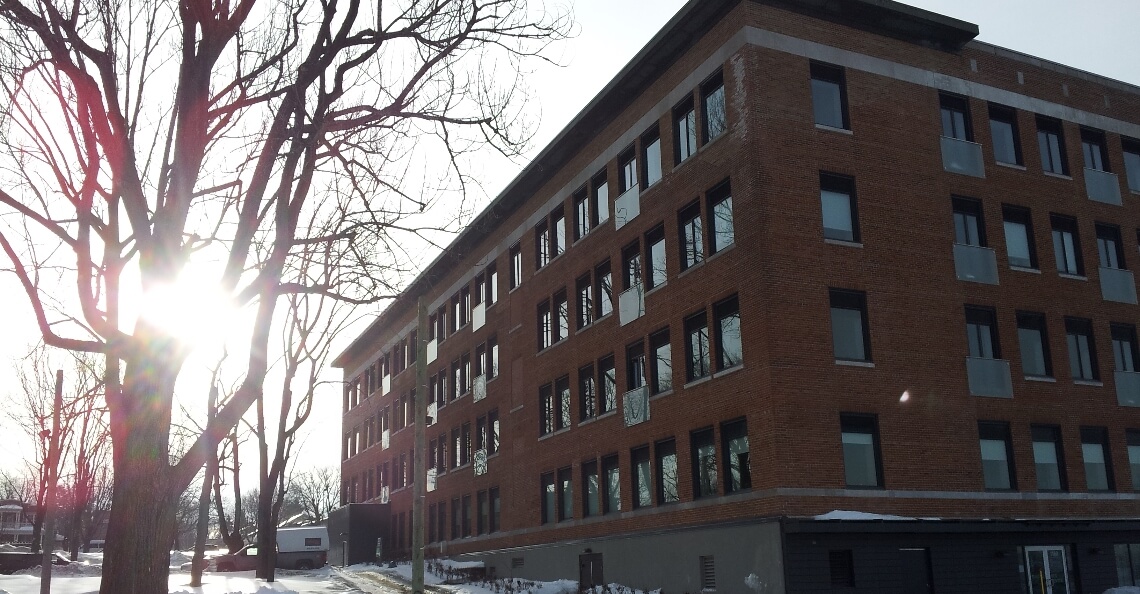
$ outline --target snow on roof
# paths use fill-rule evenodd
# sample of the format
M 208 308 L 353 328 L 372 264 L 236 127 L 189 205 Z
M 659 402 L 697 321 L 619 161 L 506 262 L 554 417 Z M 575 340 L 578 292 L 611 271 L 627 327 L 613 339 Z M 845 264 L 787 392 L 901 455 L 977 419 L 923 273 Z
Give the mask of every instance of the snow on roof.
M 13 504 L 7 504 L 5 505 L 0 505 L 0 511 L 23 511 L 23 507 L 19 505 Z
M 892 515 L 878 514 L 857 511 L 839 510 L 834 510 L 825 514 L 814 516 L 813 520 L 871 520 L 894 521 L 913 521 L 919 518 Z

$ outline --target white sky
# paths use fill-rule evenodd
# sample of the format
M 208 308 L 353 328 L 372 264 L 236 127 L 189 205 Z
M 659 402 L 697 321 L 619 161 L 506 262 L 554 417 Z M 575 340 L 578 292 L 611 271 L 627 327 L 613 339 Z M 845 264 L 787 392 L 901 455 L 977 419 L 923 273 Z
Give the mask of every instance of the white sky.
M 979 40 L 1134 84 L 1140 84 L 1140 36 L 1133 30 L 1140 21 L 1140 0 L 907 0 L 909 4 L 980 25 Z M 541 122 L 530 154 L 537 154 L 685 3 L 681 0 L 579 0 L 572 3 L 579 30 L 576 37 L 557 47 L 552 55 L 563 67 L 536 65 L 537 70 L 527 78 Z M 19 390 L 7 361 L 37 339 L 28 308 L 10 274 L 0 278 L 0 302 L 9 314 L 0 327 L 0 397 Z M 299 465 L 335 465 L 339 464 L 340 404 L 339 389 L 330 389 L 309 424 L 311 433 L 300 452 Z M 484 186 L 492 197 L 513 178 L 523 163 L 486 168 Z M 12 438 L 0 440 L 0 468 L 11 468 L 25 454 Z M 344 336 L 333 351 L 339 352 L 353 336 Z M 329 379 L 339 379 L 339 372 L 332 369 Z M 0 417 L 0 429 L 10 422 Z

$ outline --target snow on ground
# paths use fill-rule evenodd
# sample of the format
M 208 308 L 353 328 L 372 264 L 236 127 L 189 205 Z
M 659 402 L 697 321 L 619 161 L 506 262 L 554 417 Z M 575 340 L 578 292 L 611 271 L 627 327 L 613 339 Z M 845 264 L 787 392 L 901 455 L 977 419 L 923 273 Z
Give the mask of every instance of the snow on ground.
M 425 571 L 425 584 L 436 586 L 436 590 L 456 594 L 501 594 L 505 591 L 504 586 L 509 582 L 512 586 L 512 591 L 519 594 L 578 594 L 578 582 L 573 580 L 559 580 L 547 582 L 538 582 L 529 580 L 505 578 L 494 580 L 480 580 L 475 583 L 443 585 L 444 577 Z M 403 562 L 394 566 L 365 564 L 350 566 L 344 570 L 351 575 L 363 577 L 369 574 L 379 574 L 402 583 L 409 583 L 411 579 L 411 563 Z M 444 560 L 432 562 L 449 569 L 467 569 L 484 567 L 481 562 L 460 562 Z M 660 589 L 648 593 L 611 583 L 606 591 L 598 587 L 597 592 L 622 592 L 626 594 L 660 594 Z
M 172 571 L 169 582 L 169 594 L 362 594 L 334 574 L 332 570 L 327 567 L 318 570 L 305 572 L 279 570 L 276 582 L 271 584 L 255 578 L 253 572 L 217 573 L 206 573 L 203 577 L 203 586 L 195 588 L 188 586 L 190 576 L 188 572 Z M 52 594 L 97 594 L 101 578 L 97 575 L 86 575 L 60 572 L 60 568 L 54 568 L 51 589 Z M 39 594 L 40 588 L 39 571 L 37 567 L 33 575 L 0 575 L 0 594 Z
M 897 521 L 914 520 L 917 518 L 892 515 L 876 514 L 865 512 L 841 510 L 834 510 L 825 514 L 814 516 L 814 520 L 884 520 Z
M 1121 587 L 1113 588 L 1108 590 L 1103 594 L 1140 594 L 1140 586 L 1128 586 L 1126 587 Z

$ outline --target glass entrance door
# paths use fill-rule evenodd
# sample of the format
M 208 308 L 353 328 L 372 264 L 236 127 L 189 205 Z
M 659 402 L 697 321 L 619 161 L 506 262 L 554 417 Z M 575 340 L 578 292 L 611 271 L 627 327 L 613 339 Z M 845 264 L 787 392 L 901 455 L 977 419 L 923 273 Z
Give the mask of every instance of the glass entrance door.
M 1067 572 L 1065 547 L 1061 546 L 1039 546 L 1035 547 L 1025 547 L 1029 594 L 1070 594 L 1069 582 Z

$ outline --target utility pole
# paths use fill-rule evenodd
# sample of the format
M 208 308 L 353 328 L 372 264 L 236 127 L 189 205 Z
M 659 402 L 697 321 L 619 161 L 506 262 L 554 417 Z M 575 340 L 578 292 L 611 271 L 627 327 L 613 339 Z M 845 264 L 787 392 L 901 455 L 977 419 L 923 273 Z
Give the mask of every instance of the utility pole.
M 421 295 L 417 301 L 416 375 L 413 469 L 412 547 L 413 551 L 412 568 L 412 594 L 424 594 L 424 505 L 426 476 L 425 453 L 427 400 L 426 343 L 428 315 L 424 299 Z
M 40 594 L 50 594 L 51 572 L 55 540 L 55 516 L 54 512 L 58 477 L 58 463 L 60 444 L 60 419 L 62 404 L 63 372 L 61 368 L 56 374 L 52 427 L 49 437 L 48 472 L 48 481 L 46 486 L 44 526 L 41 535 L 41 547 L 43 556 L 41 571 Z

